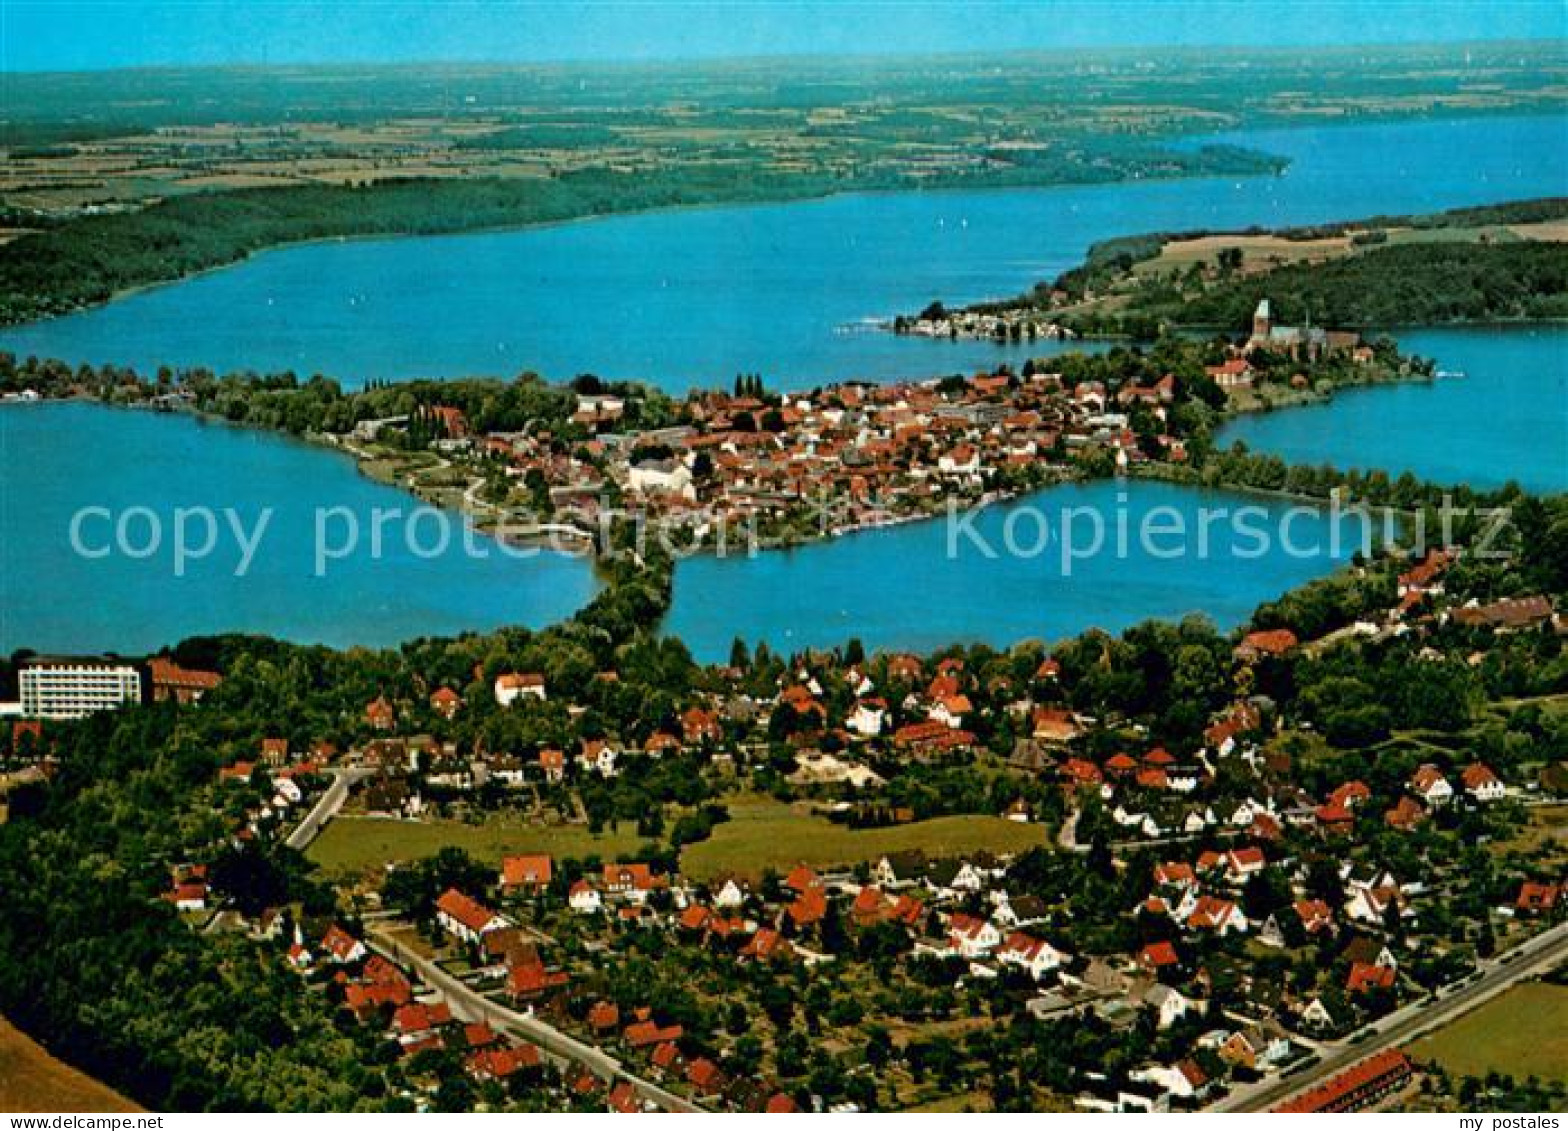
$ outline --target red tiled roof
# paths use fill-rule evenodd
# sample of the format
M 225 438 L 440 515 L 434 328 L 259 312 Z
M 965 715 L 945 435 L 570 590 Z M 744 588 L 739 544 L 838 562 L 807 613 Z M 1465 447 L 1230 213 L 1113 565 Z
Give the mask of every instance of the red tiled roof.
M 1390 967 L 1354 961 L 1347 977 L 1346 988 L 1349 993 L 1356 994 L 1372 989 L 1390 989 L 1395 985 L 1396 971 Z
M 680 1040 L 684 1033 L 683 1026 L 675 1025 L 660 1028 L 653 1020 L 644 1020 L 632 1024 L 624 1030 L 623 1036 L 630 1047 L 637 1048 Z
M 790 872 L 783 882 L 784 887 L 799 894 L 819 885 L 819 878 L 815 871 L 803 864 L 798 864 Z
M 502 867 L 502 884 L 507 887 L 525 886 L 542 887 L 550 883 L 552 876 L 552 858 L 546 855 L 505 856 Z
M 164 658 L 152 658 L 148 662 L 150 676 L 154 686 L 166 686 L 192 690 L 210 690 L 222 682 L 222 678 L 218 673 L 183 668 L 174 662 Z
M 1413 1068 L 1403 1050 L 1389 1049 L 1360 1062 L 1333 1078 L 1327 1083 L 1273 1109 L 1280 1113 L 1311 1113 L 1350 1110 L 1361 1102 L 1360 1095 L 1370 1090 L 1378 1090 L 1409 1075 Z
M 1242 646 L 1266 655 L 1282 656 L 1300 643 L 1295 633 L 1287 628 L 1249 633 L 1243 638 Z
M 1535 912 L 1550 911 L 1556 904 L 1562 890 L 1559 885 L 1526 881 L 1522 885 L 1516 903 L 1517 910 Z
M 437 910 L 446 914 L 471 931 L 479 934 L 495 918 L 494 914 L 477 901 L 454 888 L 449 888 L 436 902 Z
M 1151 968 L 1158 968 L 1179 965 L 1180 960 L 1174 947 L 1168 940 L 1149 944 L 1142 948 L 1139 954 L 1139 961 L 1144 965 Z
M 611 1090 L 609 1097 L 609 1103 L 618 1113 L 634 1113 L 640 1111 L 640 1106 L 635 1089 L 631 1083 L 623 1080 L 616 1084 Z
M 398 1008 L 393 1017 L 393 1028 L 400 1033 L 407 1035 L 422 1033 L 448 1024 L 453 1020 L 449 1006 L 444 1003 L 433 1003 L 411 1002 Z

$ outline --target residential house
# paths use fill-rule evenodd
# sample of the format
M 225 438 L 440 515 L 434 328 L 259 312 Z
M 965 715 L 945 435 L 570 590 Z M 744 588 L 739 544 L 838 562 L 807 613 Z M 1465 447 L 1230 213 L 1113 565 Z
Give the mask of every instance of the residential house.
M 592 914 L 602 910 L 603 902 L 600 892 L 586 880 L 580 879 L 571 886 L 568 895 L 568 904 L 571 910 L 580 914 Z
M 504 890 L 515 892 L 519 891 L 534 895 L 549 886 L 552 876 L 552 858 L 548 855 L 521 855 L 503 857 L 501 883 Z
M 439 925 L 451 935 L 468 943 L 477 943 L 484 933 L 509 927 L 509 921 L 455 888 L 449 888 L 436 902 L 436 918 Z
M 1162 1030 L 1170 1027 L 1185 1017 L 1197 1004 L 1175 989 L 1165 984 L 1156 982 L 1148 987 L 1141 996 L 1141 1004 L 1154 1010 L 1157 1021 L 1157 1027 Z
M 1461 779 L 1465 792 L 1477 802 L 1486 803 L 1502 800 L 1506 795 L 1506 788 L 1503 783 L 1489 767 L 1481 763 L 1474 763 L 1464 769 L 1461 775 Z
M 1435 808 L 1445 805 L 1453 798 L 1453 788 L 1436 765 L 1424 764 L 1415 771 L 1410 781 L 1410 787 L 1413 793 L 1428 806 Z
M 1021 931 L 1015 931 L 995 950 L 998 963 L 1023 969 L 1038 982 L 1070 961 L 1070 955 L 1057 949 L 1047 942 Z
M 644 863 L 604 864 L 602 871 L 602 886 L 606 895 L 639 904 L 644 902 L 655 889 L 666 886 L 664 877 L 653 874 L 649 865 Z
M 535 673 L 506 673 L 497 677 L 494 683 L 493 691 L 496 702 L 503 708 L 509 708 L 521 698 L 529 698 L 544 702 L 547 698 L 545 680 L 543 675 Z
M 322 948 L 331 958 L 334 963 L 346 965 L 356 963 L 366 958 L 368 952 L 365 946 L 337 924 L 333 924 L 324 935 L 322 941 Z
M 995 926 L 987 920 L 964 913 L 955 913 L 949 917 L 947 925 L 950 951 L 964 958 L 975 959 L 985 956 L 1001 944 L 1002 936 Z

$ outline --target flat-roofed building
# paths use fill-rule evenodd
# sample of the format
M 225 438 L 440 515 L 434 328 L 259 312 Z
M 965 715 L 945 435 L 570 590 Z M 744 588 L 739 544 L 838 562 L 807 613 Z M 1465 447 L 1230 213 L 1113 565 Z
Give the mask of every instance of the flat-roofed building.
M 24 661 L 20 670 L 20 691 L 23 716 L 45 719 L 75 719 L 101 711 L 141 702 L 143 695 L 143 677 L 140 669 L 135 663 L 111 657 L 36 657 Z

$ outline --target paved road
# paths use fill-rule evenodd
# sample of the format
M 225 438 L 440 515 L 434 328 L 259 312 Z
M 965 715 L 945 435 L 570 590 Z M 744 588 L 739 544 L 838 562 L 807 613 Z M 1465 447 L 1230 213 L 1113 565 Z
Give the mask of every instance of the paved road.
M 1554 967 L 1568 957 L 1568 923 L 1558 925 L 1495 957 L 1483 966 L 1481 978 L 1466 985 L 1443 992 L 1435 1002 L 1424 999 L 1391 1013 L 1369 1028 L 1372 1035 L 1354 1044 L 1343 1042 L 1325 1046 L 1321 1061 L 1309 1071 L 1286 1079 L 1273 1077 L 1234 1092 L 1212 1108 L 1219 1112 L 1261 1112 L 1318 1085 L 1353 1064 L 1376 1053 L 1407 1042 L 1470 1011 L 1520 981 Z
M 307 848 L 321 831 L 338 813 L 347 799 L 353 785 L 374 775 L 375 771 L 370 769 L 342 769 L 331 771 L 334 781 L 307 815 L 286 839 L 285 844 L 290 848 L 302 851 Z
M 507 1031 L 538 1046 L 557 1063 L 568 1061 L 584 1066 L 605 1081 L 628 1080 L 640 1095 L 667 1111 L 697 1114 L 705 1109 L 630 1072 L 620 1061 L 598 1048 L 578 1040 L 535 1017 L 515 1011 L 489 1000 L 440 968 L 437 964 L 414 953 L 388 934 L 384 927 L 377 926 L 368 929 L 369 946 L 394 961 L 413 968 L 425 982 L 442 993 L 455 1014 L 471 1021 L 482 1020 L 493 1028 Z

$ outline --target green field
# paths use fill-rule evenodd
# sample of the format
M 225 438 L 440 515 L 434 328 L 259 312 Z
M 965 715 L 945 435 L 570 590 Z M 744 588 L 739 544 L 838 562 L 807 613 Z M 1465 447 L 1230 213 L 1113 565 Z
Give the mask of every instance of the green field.
M 874 862 L 887 853 L 918 848 L 934 859 L 983 850 L 1011 854 L 1046 843 L 1043 825 L 1021 824 L 990 816 L 950 816 L 885 828 L 854 830 L 773 800 L 748 800 L 728 804 L 732 820 L 717 827 L 711 839 L 689 846 L 681 856 L 682 873 L 698 880 L 729 871 L 754 877 L 770 867 L 782 873 L 799 863 L 821 868 Z
M 338 817 L 326 829 L 306 853 L 310 859 L 329 872 L 339 874 L 360 872 L 394 862 L 431 856 L 444 847 L 460 847 L 479 860 L 498 863 L 503 855 L 518 853 L 546 853 L 559 858 L 596 855 L 608 860 L 636 850 L 642 841 L 631 824 L 594 836 L 583 826 L 544 826 L 494 819 L 478 825 L 442 820 L 413 822 L 371 817 Z
M 1528 983 L 1516 987 L 1436 1033 L 1415 1043 L 1410 1050 L 1417 1059 L 1436 1061 L 1452 1075 L 1482 1077 L 1494 1071 L 1523 1080 L 1533 1075 L 1544 1081 L 1568 1082 L 1568 987 L 1543 983 Z

